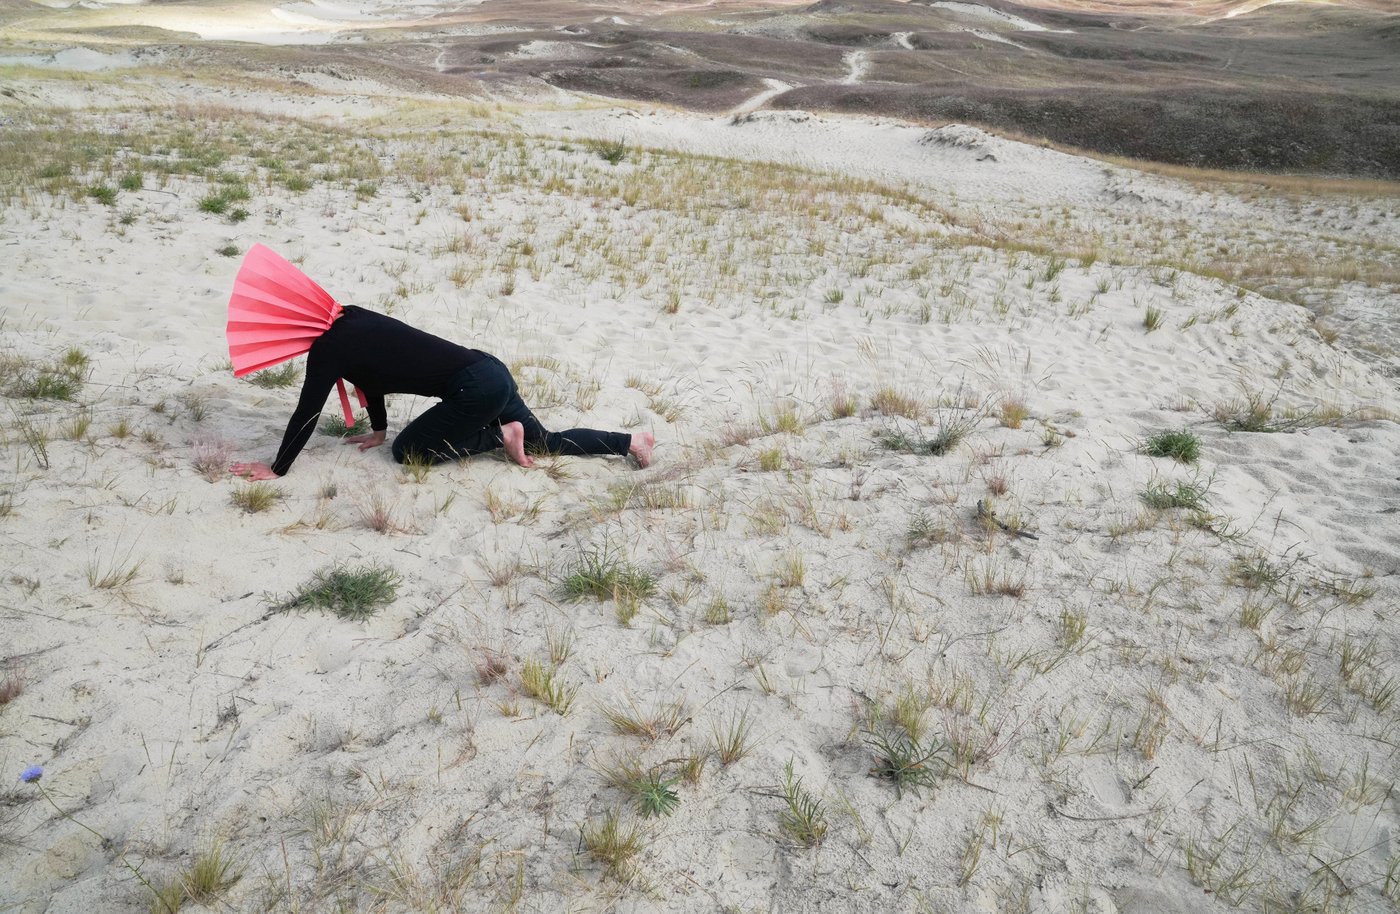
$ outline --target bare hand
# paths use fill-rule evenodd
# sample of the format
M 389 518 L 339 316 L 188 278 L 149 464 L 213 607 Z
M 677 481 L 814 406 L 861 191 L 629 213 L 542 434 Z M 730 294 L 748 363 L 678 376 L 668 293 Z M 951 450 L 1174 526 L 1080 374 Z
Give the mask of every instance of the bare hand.
M 267 464 L 260 462 L 233 463 L 229 468 L 233 474 L 249 480 L 268 480 L 280 478 Z
M 343 440 L 347 444 L 353 443 L 359 445 L 359 450 L 364 451 L 384 444 L 386 437 L 386 430 L 380 430 L 365 434 L 350 436 Z

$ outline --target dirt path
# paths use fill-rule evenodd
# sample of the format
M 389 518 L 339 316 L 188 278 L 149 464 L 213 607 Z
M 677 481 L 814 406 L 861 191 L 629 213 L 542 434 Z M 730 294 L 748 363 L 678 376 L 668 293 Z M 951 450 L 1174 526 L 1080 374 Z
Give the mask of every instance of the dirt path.
M 776 79 L 767 78 L 763 80 L 769 88 L 754 95 L 726 113 L 726 117 L 737 117 L 759 109 L 769 100 L 795 87 Z

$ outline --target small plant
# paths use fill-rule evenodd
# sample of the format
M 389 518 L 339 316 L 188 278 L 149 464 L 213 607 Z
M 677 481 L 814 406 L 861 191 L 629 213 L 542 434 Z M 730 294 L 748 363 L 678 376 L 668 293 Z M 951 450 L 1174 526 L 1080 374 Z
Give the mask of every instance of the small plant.
M 0 680 L 0 709 L 17 699 L 24 692 L 25 682 L 23 674 L 17 671 L 8 671 Z
M 404 475 L 415 483 L 421 484 L 425 482 L 429 476 L 433 465 L 431 461 L 420 454 L 414 452 L 406 455 L 401 465 L 401 470 Z
M 87 195 L 101 204 L 107 206 L 114 206 L 117 199 L 117 189 L 109 185 L 103 184 L 96 184 L 88 187 L 86 191 Z
M 930 514 L 920 511 L 911 517 L 905 536 L 905 547 L 910 550 L 925 546 L 955 542 L 961 537 L 958 530 L 940 522 Z
M 115 550 L 105 563 L 99 556 L 95 556 L 87 563 L 85 571 L 87 581 L 90 587 L 101 590 L 119 590 L 133 583 L 139 574 L 142 561 L 131 561 L 129 549 L 125 556 L 119 558 Z
M 633 866 L 632 859 L 643 849 L 643 839 L 636 825 L 632 824 L 623 827 L 617 810 L 609 810 L 599 822 L 587 822 L 580 827 L 580 844 L 593 860 L 603 866 L 606 875 L 620 882 L 625 882 L 630 878 Z
M 230 258 L 235 257 L 240 253 L 240 249 L 237 245 L 230 243 L 216 249 L 215 252 L 221 256 Z
M 177 881 L 187 899 L 197 904 L 207 905 L 218 898 L 242 876 L 234 867 L 233 861 L 227 854 L 222 841 L 215 840 L 208 846 L 196 852 L 190 866 L 179 875 Z
M 803 786 L 802 778 L 794 775 L 793 763 L 790 759 L 786 766 L 781 796 L 787 806 L 779 815 L 779 830 L 796 844 L 806 847 L 815 847 L 823 841 L 828 831 L 828 825 L 823 804 Z
M 1183 508 L 1194 511 L 1206 511 L 1208 504 L 1206 499 L 1210 486 L 1210 479 L 1203 482 L 1198 480 L 1184 481 L 1179 480 L 1171 484 L 1161 481 L 1152 482 L 1139 496 L 1147 506 L 1156 510 L 1165 510 Z
M 833 420 L 849 418 L 857 414 L 859 406 L 858 401 L 855 396 L 846 392 L 844 386 L 836 385 L 833 390 L 830 402 L 830 413 Z
M 246 380 L 258 387 L 265 389 L 285 388 L 294 385 L 299 379 L 301 375 L 300 369 L 295 362 L 287 362 L 278 367 L 259 371 L 247 376 Z
M 1163 322 L 1166 313 L 1162 309 L 1152 306 L 1148 306 L 1145 311 L 1143 321 L 1143 325 L 1145 332 L 1150 333 L 1160 328 Z
M 230 200 L 221 193 L 204 196 L 199 202 L 197 206 L 199 211 L 217 215 L 221 215 L 225 213 L 228 208 Z
M 393 602 L 401 579 L 400 574 L 387 567 L 375 563 L 352 568 L 333 566 L 318 572 L 292 596 L 274 605 L 272 611 L 277 612 L 295 609 L 320 609 L 328 611 L 343 619 L 358 621 L 369 618 L 381 608 Z
M 505 657 L 494 651 L 483 651 L 482 655 L 475 664 L 475 670 L 478 682 L 488 685 L 504 678 L 510 669 Z
M 234 450 L 233 444 L 221 439 L 201 438 L 193 442 L 191 463 L 195 470 L 208 481 L 213 482 L 226 476 Z
M 783 465 L 784 455 L 781 447 L 774 446 L 759 451 L 758 456 L 760 469 L 765 472 L 773 472 L 781 469 Z
M 569 685 L 556 678 L 557 672 L 553 666 L 531 659 L 525 661 L 520 674 L 521 690 L 530 697 L 535 699 L 553 710 L 561 716 L 567 715 L 577 693 L 578 687 Z
M 281 489 L 266 482 L 256 482 L 248 486 L 235 489 L 230 496 L 233 504 L 249 514 L 261 513 L 269 509 L 284 497 L 285 493 Z
M 663 736 L 673 736 L 689 721 L 684 698 L 670 702 L 659 703 L 648 712 L 642 712 L 630 698 L 626 709 L 601 707 L 600 711 L 617 733 L 634 736 L 649 740 L 655 740 Z
M 705 608 L 703 619 L 708 625 L 724 625 L 730 623 L 733 619 L 733 614 L 728 601 L 723 595 L 714 597 Z
M 655 577 L 622 558 L 610 547 L 584 550 L 577 556 L 567 570 L 561 586 L 565 595 L 574 599 L 592 597 L 600 601 L 615 597 L 619 592 L 642 600 L 652 596 L 656 590 Z
M 801 552 L 794 550 L 783 556 L 779 561 L 775 570 L 775 577 L 780 587 L 787 588 L 800 588 L 804 585 L 806 570 L 805 560 Z
M 368 432 L 370 423 L 367 415 L 363 414 L 356 416 L 353 425 L 347 425 L 341 415 L 333 414 L 323 421 L 320 427 L 320 432 L 326 435 L 343 438 Z
M 1004 427 L 1018 430 L 1030 415 L 1029 407 L 1020 399 L 1007 398 L 1001 402 L 999 409 L 1000 424 Z
M 627 151 L 625 141 L 620 140 L 595 141 L 589 144 L 599 158 L 611 165 L 618 165 L 625 157 Z
M 661 766 L 654 766 L 644 769 L 638 760 L 628 759 L 606 767 L 600 771 L 611 785 L 629 794 L 635 803 L 638 814 L 645 818 L 671 815 L 681 800 L 674 787 L 682 779 L 678 776 L 668 775 Z
M 645 776 L 644 780 L 634 787 L 635 796 L 638 812 L 645 818 L 671 815 L 680 800 L 679 796 L 673 788 L 679 781 L 679 777 L 666 777 L 659 768 L 652 768 Z
M 1196 463 L 1200 454 L 1200 443 L 1196 435 L 1187 429 L 1166 430 L 1155 433 L 1147 439 L 1143 446 L 1143 453 L 1155 457 L 1168 457 L 1183 463 Z
M 733 715 L 723 724 L 716 722 L 713 727 L 716 754 L 722 767 L 726 767 L 739 761 L 747 755 L 751 749 L 750 743 L 752 724 L 749 718 L 749 713 L 746 709 L 737 715 Z
M 893 387 L 886 386 L 878 389 L 871 395 L 871 408 L 885 416 L 897 416 L 917 421 L 924 414 L 924 405 L 917 397 L 906 394 Z
M 119 187 L 123 190 L 130 191 L 138 191 L 142 189 L 143 185 L 143 176 L 140 171 L 125 173 L 120 179 L 118 183 Z
M 947 772 L 951 767 L 950 759 L 945 758 L 947 747 L 937 739 L 931 739 L 927 746 L 922 746 L 906 732 L 890 736 L 876 731 L 868 736 L 867 743 L 875 756 L 875 763 L 870 769 L 870 775 L 893 782 L 899 797 L 905 788 L 935 787 L 938 776 Z

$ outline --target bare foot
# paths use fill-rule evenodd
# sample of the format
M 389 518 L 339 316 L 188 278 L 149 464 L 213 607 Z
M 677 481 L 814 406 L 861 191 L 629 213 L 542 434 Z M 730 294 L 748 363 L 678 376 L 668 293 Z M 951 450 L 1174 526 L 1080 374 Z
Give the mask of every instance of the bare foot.
M 522 423 L 518 422 L 503 423 L 501 427 L 504 449 L 511 460 L 520 466 L 528 468 L 533 466 L 534 460 L 524 452 L 524 432 Z
M 649 466 L 655 441 L 653 433 L 648 432 L 632 433 L 629 453 L 641 468 L 645 468 Z

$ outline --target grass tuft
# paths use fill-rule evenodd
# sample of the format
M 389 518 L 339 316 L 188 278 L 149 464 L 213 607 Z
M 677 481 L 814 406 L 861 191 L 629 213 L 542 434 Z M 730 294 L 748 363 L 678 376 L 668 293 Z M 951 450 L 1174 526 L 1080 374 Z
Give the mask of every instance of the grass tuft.
M 564 594 L 573 599 L 591 597 L 600 601 L 621 596 L 635 600 L 645 599 L 655 594 L 657 585 L 655 577 L 625 559 L 609 546 L 582 550 L 567 569 L 561 585 Z
M 1185 429 L 1160 431 L 1150 436 L 1143 445 L 1143 452 L 1149 456 L 1158 457 L 1168 457 L 1183 463 L 1195 463 L 1200 457 L 1200 442 L 1195 434 Z
M 329 611 L 341 618 L 356 621 L 367 619 L 396 598 L 401 576 L 389 567 L 376 564 L 368 564 L 353 568 L 334 566 L 318 572 L 293 595 L 272 607 L 277 611 L 296 609 L 320 609 Z
M 521 688 L 524 693 L 550 708 L 563 717 L 567 714 L 577 694 L 578 687 L 570 685 L 556 678 L 557 672 L 553 666 L 531 659 L 525 661 L 520 674 Z
M 580 828 L 580 844 L 592 859 L 603 867 L 605 875 L 621 882 L 629 880 L 633 870 L 633 859 L 643 848 L 644 844 L 642 836 L 636 824 L 622 825 L 619 813 L 615 810 L 609 810 L 599 822 L 586 822 Z
M 295 362 L 288 362 L 278 367 L 256 372 L 247 376 L 246 380 L 258 387 L 265 389 L 287 388 L 296 384 L 301 375 L 300 369 Z
M 249 514 L 261 513 L 269 509 L 286 495 L 283 490 L 266 482 L 256 482 L 245 487 L 236 488 L 231 494 L 231 500 L 233 504 Z
M 935 737 L 924 747 L 905 732 L 892 737 L 876 731 L 866 739 L 875 757 L 875 764 L 869 769 L 871 776 L 894 782 L 898 797 L 907 788 L 934 788 L 939 774 L 947 772 L 951 766 L 950 760 L 944 757 L 948 748 Z
M 751 750 L 752 723 L 749 717 L 749 713 L 746 709 L 737 715 L 731 716 L 724 724 L 714 723 L 713 730 L 716 754 L 722 766 L 726 767 L 743 759 Z

